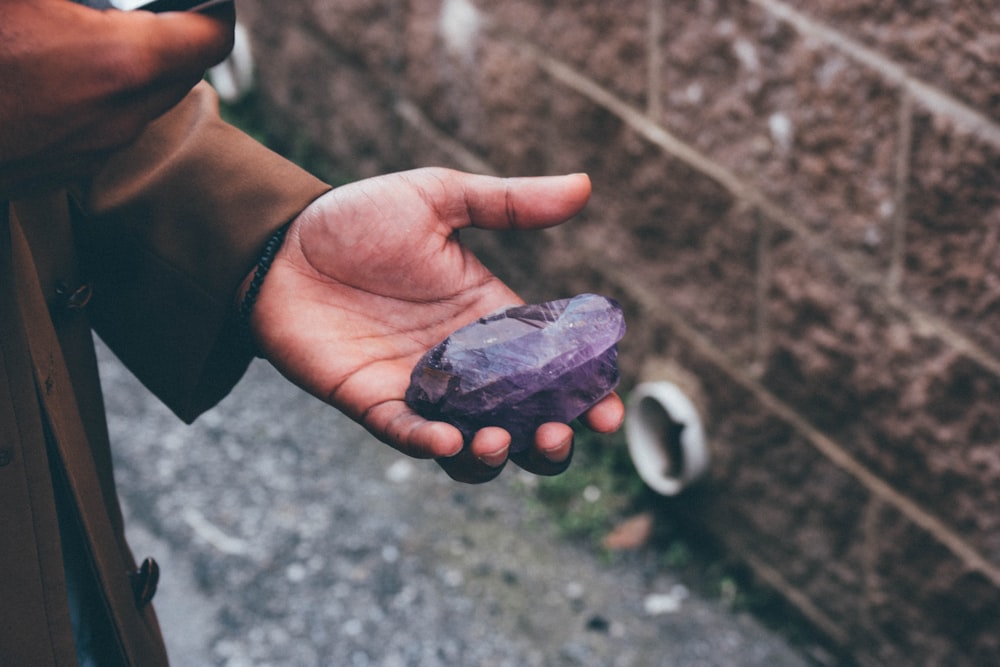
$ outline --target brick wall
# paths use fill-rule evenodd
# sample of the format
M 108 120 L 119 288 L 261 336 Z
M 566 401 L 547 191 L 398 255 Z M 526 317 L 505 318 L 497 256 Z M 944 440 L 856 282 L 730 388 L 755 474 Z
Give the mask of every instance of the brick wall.
M 262 90 L 276 123 L 321 147 L 339 175 L 350 178 L 430 164 L 508 175 L 587 171 L 595 184 L 593 203 L 571 226 L 527 236 L 469 234 L 468 238 L 490 265 L 532 301 L 592 290 L 616 297 L 626 305 L 630 327 L 621 352 L 626 392 L 650 360 L 671 359 L 698 377 L 704 394 L 714 463 L 708 485 L 669 506 L 695 513 L 761 576 L 864 664 L 988 664 L 1000 655 L 1000 121 L 1000 12 L 994 2 L 837 0 L 517 0 L 500 3 L 466 0 L 239 0 L 243 20 L 252 28 Z

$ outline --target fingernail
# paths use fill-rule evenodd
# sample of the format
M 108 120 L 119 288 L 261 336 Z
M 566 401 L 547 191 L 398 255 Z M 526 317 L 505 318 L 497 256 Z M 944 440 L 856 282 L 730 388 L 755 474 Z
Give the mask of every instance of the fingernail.
M 497 451 L 488 454 L 478 455 L 478 460 L 489 467 L 494 468 L 501 466 L 506 462 L 508 453 L 507 448 L 503 448 Z
M 624 413 L 623 413 L 616 423 L 613 429 L 612 428 L 612 432 L 619 430 L 623 425 L 625 420 L 625 416 Z
M 561 463 L 567 460 L 572 451 L 573 437 L 570 436 L 555 447 L 548 449 L 543 452 L 546 459 L 554 463 Z

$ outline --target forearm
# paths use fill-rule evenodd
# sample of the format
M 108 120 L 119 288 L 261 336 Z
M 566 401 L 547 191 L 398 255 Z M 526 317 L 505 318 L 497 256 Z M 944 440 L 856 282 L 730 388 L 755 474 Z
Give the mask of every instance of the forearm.
M 58 189 L 92 171 L 108 155 L 126 146 L 142 133 L 149 122 L 177 104 L 201 78 L 206 68 L 222 59 L 232 46 L 234 17 L 232 6 L 221 7 L 210 13 L 179 13 L 156 15 L 146 12 L 97 11 L 62 0 L 0 0 L 0 71 L 3 83 L 0 98 L 0 197 L 16 199 Z
M 270 235 L 330 187 L 220 120 L 215 97 L 208 85 L 202 84 L 176 108 L 150 126 L 137 142 L 117 155 L 76 195 L 85 214 L 76 229 L 96 288 L 92 309 L 96 329 L 143 381 L 185 419 L 190 419 L 222 397 L 244 370 L 250 356 L 236 342 L 232 303 L 236 292 Z

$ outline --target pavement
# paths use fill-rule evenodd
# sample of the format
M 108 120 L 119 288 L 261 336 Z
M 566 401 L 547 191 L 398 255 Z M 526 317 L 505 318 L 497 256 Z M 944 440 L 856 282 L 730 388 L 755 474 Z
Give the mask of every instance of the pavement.
M 469 486 L 454 483 L 431 462 L 409 460 L 377 441 L 348 419 L 293 387 L 264 362 L 255 362 L 233 394 L 190 426 L 183 424 L 146 391 L 104 348 L 99 349 L 119 486 L 135 556 L 154 556 L 162 570 L 155 602 L 173 663 L 178 666 L 263 667 L 655 667 L 796 667 L 814 664 L 752 617 L 690 591 L 651 549 L 609 561 L 595 549 L 565 541 L 526 495 L 533 492 L 531 477 L 510 468 L 489 485 Z

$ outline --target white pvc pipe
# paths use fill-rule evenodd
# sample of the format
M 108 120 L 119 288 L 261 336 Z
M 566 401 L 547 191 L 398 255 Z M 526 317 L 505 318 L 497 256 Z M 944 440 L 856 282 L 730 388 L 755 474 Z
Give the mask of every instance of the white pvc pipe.
M 207 77 L 222 101 L 232 104 L 237 103 L 253 90 L 255 66 L 249 32 L 242 24 L 236 23 L 234 33 L 234 45 L 232 51 L 225 60 L 209 69 Z
M 650 488 L 663 495 L 676 495 L 693 483 L 708 469 L 709 453 L 701 418 L 695 405 L 677 385 L 666 380 L 640 383 L 630 395 L 626 409 L 625 433 L 630 455 L 639 475 Z

